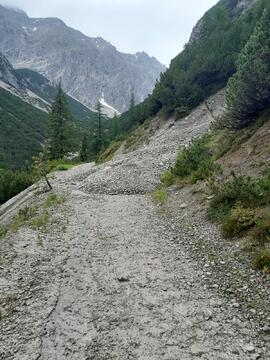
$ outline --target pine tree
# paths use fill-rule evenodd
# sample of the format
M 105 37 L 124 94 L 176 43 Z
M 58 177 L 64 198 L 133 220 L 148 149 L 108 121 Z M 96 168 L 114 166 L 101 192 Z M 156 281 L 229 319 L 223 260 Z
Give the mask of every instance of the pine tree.
M 135 105 L 135 99 L 134 92 L 132 92 L 131 95 L 131 97 L 128 111 L 129 115 L 129 121 L 131 125 L 131 126 L 136 122 Z
M 117 114 L 115 113 L 113 118 L 112 119 L 111 135 L 112 139 L 115 139 L 119 134 L 119 122 Z
M 60 159 L 64 157 L 68 152 L 73 150 L 74 146 L 73 139 L 73 119 L 68 107 L 64 92 L 59 84 L 59 88 L 50 112 L 49 115 L 49 129 L 48 133 L 49 137 L 48 139 L 49 147 L 50 159 Z
M 247 125 L 264 110 L 270 106 L 270 11 L 265 9 L 263 15 L 246 45 L 239 57 L 237 65 L 237 73 L 229 80 L 226 96 L 226 100 L 227 110 L 225 116 L 225 121 L 231 128 L 240 128 Z
M 79 154 L 80 159 L 82 162 L 86 162 L 88 159 L 88 141 L 86 133 L 84 133 L 83 139 L 81 145 L 80 153 Z
M 103 143 L 102 126 L 101 122 L 102 120 L 102 106 L 100 102 L 101 101 L 98 101 L 95 108 L 97 115 L 98 126 L 97 131 L 97 153 L 101 151 Z

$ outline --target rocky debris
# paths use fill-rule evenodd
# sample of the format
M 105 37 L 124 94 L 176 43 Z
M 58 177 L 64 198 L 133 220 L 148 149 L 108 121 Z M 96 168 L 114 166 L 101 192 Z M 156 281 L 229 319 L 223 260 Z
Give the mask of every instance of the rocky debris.
M 139 147 L 128 153 L 118 154 L 113 160 L 98 167 L 98 170 L 89 176 L 82 184 L 82 189 L 87 192 L 109 194 L 143 194 L 154 190 L 160 183 L 160 178 L 163 173 L 175 163 L 178 150 L 181 145 L 188 145 L 192 139 L 207 131 L 212 120 L 212 116 L 204 104 L 198 107 L 188 116 L 180 121 L 176 122 L 173 120 L 169 121 L 157 130 L 154 135 L 147 139 Z M 224 92 L 222 91 L 208 100 L 209 105 L 216 116 L 220 115 L 223 109 L 224 103 Z
M 242 312 L 242 308 L 231 304 L 241 303 L 236 293 L 232 302 L 222 291 L 223 283 L 214 272 L 214 264 L 224 273 L 225 259 L 208 258 L 206 262 L 202 252 L 196 252 L 195 239 L 201 239 L 195 230 L 189 223 L 194 219 L 201 230 L 200 236 L 217 237 L 218 230 L 196 215 L 196 202 L 180 191 L 174 198 L 178 204 L 189 204 L 186 208 L 179 212 L 164 211 L 155 205 L 147 195 L 137 194 L 124 195 L 129 183 L 141 192 L 148 191 L 142 180 L 155 182 L 162 170 L 160 154 L 165 167 L 174 161 L 179 143 L 187 141 L 193 136 L 198 136 L 207 130 L 210 122 L 203 107 L 199 107 L 190 117 L 170 127 L 162 127 L 149 140 L 149 144 L 126 155 L 120 154 L 109 163 L 97 167 L 93 164 L 82 165 L 64 173 L 56 173 L 52 181 L 56 190 L 66 195 L 66 203 L 59 208 L 50 210 L 50 224 L 43 232 L 24 227 L 0 240 L 2 261 L 0 272 L 0 305 L 1 309 L 0 332 L 0 360 L 41 359 L 77 360 L 86 359 L 173 359 L 189 360 L 198 358 L 210 360 L 265 359 L 270 357 L 268 333 L 260 330 L 254 314 Z M 47 195 L 43 194 L 33 198 L 37 205 Z M 115 195 L 110 195 L 113 188 Z

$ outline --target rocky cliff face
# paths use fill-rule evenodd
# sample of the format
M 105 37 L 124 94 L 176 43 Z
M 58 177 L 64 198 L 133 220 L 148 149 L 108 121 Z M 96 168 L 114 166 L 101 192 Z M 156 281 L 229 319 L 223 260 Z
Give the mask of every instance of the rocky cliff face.
M 258 1 L 259 0 L 220 0 L 217 5 L 217 6 L 224 5 L 227 7 L 230 12 L 232 16 L 240 16 Z M 189 42 L 190 44 L 196 41 L 203 35 L 204 23 L 205 16 L 203 16 L 197 23 L 192 32 Z
M 4 55 L 0 52 L 0 81 L 8 84 L 15 88 L 21 88 L 22 86 L 22 84 L 20 82 L 18 77 L 14 71 L 13 67 L 12 66 L 8 61 Z
M 57 82 L 61 80 L 64 88 L 67 92 L 89 106 L 94 106 L 97 100 L 104 96 L 105 101 L 120 111 L 126 111 L 133 91 L 138 102 L 143 100 L 152 90 L 159 75 L 165 68 L 154 58 L 149 57 L 146 53 L 138 53 L 134 55 L 124 54 L 117 51 L 115 47 L 101 38 L 91 38 L 67 26 L 60 20 L 56 18 L 33 19 L 28 17 L 24 12 L 19 12 L 0 6 L 0 49 L 16 68 L 29 68 L 39 72 L 53 82 Z

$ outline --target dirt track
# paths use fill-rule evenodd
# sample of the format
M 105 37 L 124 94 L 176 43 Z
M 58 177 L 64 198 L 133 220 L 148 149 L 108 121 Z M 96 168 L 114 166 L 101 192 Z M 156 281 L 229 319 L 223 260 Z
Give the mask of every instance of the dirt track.
M 189 141 L 192 136 L 197 136 L 207 130 L 210 119 L 202 106 L 185 122 L 161 129 L 147 144 L 126 155 L 121 155 L 109 163 L 97 168 L 90 164 L 76 168 L 64 174 L 58 174 L 53 181 L 56 192 L 66 195 L 66 203 L 50 211 L 50 225 L 46 232 L 38 232 L 25 227 L 1 240 L 1 251 L 3 258 L 0 275 L 2 316 L 0 332 L 0 358 L 7 360 L 59 360 L 152 359 L 214 359 L 268 359 L 270 354 L 254 326 L 245 320 L 237 308 L 230 307 L 214 288 L 210 290 L 202 281 L 202 271 L 180 245 L 181 241 L 188 241 L 175 225 L 159 215 L 158 209 L 147 193 L 157 185 L 161 174 L 175 159 L 179 143 Z M 40 199 L 31 199 L 36 202 L 43 201 L 42 195 Z

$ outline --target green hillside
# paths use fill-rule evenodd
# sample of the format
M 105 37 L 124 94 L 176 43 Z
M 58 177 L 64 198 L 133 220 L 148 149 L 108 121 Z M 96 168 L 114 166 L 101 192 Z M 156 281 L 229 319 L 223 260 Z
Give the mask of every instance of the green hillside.
M 1 130 L 0 135 L 0 167 L 20 168 L 27 164 L 27 162 L 31 160 L 32 156 L 39 151 L 46 132 L 48 117 L 47 119 L 47 114 L 22 101 L 17 97 L 0 88 L 0 126 Z
M 137 106 L 130 112 L 123 114 L 120 120 L 122 131 L 126 131 L 141 123 L 146 119 L 161 111 L 165 116 L 174 114 L 180 118 L 186 115 L 192 109 L 212 94 L 226 85 L 228 80 L 236 72 L 236 62 L 239 55 L 254 29 L 263 12 L 264 8 L 270 8 L 270 2 L 267 0 L 260 0 L 247 11 L 240 16 L 234 13 L 235 5 L 235 1 L 229 0 L 221 0 L 217 5 L 212 8 L 204 15 L 198 39 L 186 45 L 184 50 L 172 61 L 168 70 L 162 75 L 153 92 L 143 103 Z
M 45 77 L 38 73 L 29 69 L 18 69 L 14 71 L 17 73 L 22 80 L 27 82 L 27 88 L 32 91 L 46 101 L 51 104 L 57 93 L 57 87 L 52 85 Z M 81 120 L 94 120 L 95 116 L 95 113 L 81 103 L 70 96 L 66 95 L 70 110 L 74 117 Z

